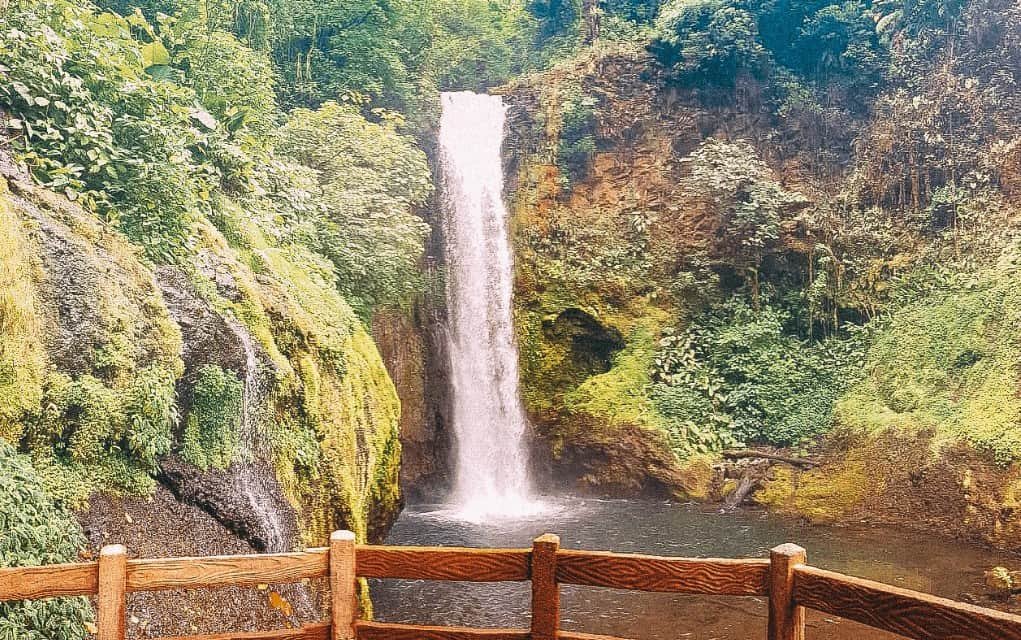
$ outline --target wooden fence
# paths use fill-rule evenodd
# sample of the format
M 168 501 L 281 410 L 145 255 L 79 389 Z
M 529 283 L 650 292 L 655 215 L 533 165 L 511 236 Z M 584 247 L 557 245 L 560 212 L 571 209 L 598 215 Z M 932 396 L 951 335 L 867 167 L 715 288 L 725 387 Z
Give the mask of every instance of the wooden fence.
M 131 592 L 284 583 L 328 577 L 331 589 L 331 620 L 297 629 L 181 637 L 167 640 L 613 640 L 607 637 L 560 630 L 560 584 L 628 590 L 768 598 L 767 640 L 804 640 L 806 607 L 918 640 L 1021 640 L 1021 617 L 818 569 L 807 565 L 805 550 L 789 544 L 772 549 L 769 559 L 689 559 L 560 549 L 558 537 L 546 534 L 535 540 L 531 549 L 487 549 L 357 546 L 352 533 L 343 531 L 332 534 L 329 547 L 294 553 L 224 557 L 128 560 L 126 548 L 117 544 L 103 548 L 98 562 L 0 570 L 0 601 L 83 595 L 96 595 L 98 640 L 123 640 L 125 632 L 126 594 Z M 531 629 L 476 629 L 380 623 L 357 619 L 356 584 L 358 577 L 371 578 L 478 582 L 531 581 Z

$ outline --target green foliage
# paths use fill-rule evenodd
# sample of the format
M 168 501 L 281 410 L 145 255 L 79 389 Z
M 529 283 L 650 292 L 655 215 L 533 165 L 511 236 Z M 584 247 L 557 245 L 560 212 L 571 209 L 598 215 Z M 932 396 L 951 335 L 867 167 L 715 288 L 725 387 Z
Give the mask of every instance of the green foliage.
M 256 147 L 268 143 L 266 138 L 277 127 L 278 111 L 274 89 L 276 78 L 271 62 L 267 55 L 244 46 L 232 33 L 193 31 L 185 33 L 179 49 L 174 49 L 174 66 L 184 69 L 186 84 L 194 89 L 205 108 L 231 131 L 244 133 L 245 147 Z
M 837 73 L 852 76 L 856 85 L 865 86 L 878 81 L 887 63 L 885 52 L 880 45 L 873 17 L 862 2 L 851 2 L 823 7 L 804 20 L 800 35 L 793 48 L 797 53 L 797 59 L 790 62 L 792 67 L 820 75 Z
M 651 427 L 658 426 L 658 416 L 644 391 L 650 381 L 650 366 L 655 348 L 655 342 L 652 334 L 646 327 L 638 328 L 629 339 L 628 346 L 615 356 L 611 371 L 585 379 L 578 387 L 565 395 L 563 400 L 568 411 L 583 413 L 606 421 L 611 424 L 627 424 Z
M 768 166 L 758 158 L 753 148 L 745 141 L 726 142 L 710 138 L 690 155 L 691 173 L 685 184 L 696 196 L 710 201 L 710 212 L 719 218 L 723 234 L 716 244 L 717 256 L 747 273 L 753 299 L 757 305 L 759 294 L 759 270 L 764 257 L 779 250 L 781 222 L 793 212 L 808 203 L 802 195 L 785 190 L 774 178 Z
M 813 0 L 669 0 L 662 9 L 651 48 L 660 60 L 674 70 L 679 80 L 685 83 L 729 87 L 744 73 L 768 82 L 792 72 L 809 85 L 821 88 L 839 86 L 849 97 L 849 104 L 860 105 L 865 97 L 874 94 L 887 67 L 887 52 L 876 27 L 876 15 L 870 4 L 853 0 L 841 3 Z
M 493 2 L 489 0 L 434 0 L 433 4 L 431 44 L 427 51 L 424 74 L 432 80 L 440 90 L 481 90 L 509 80 L 511 76 L 524 70 L 529 61 L 527 54 L 535 37 L 536 22 L 524 9 L 520 2 Z
M 740 71 L 762 76 L 770 60 L 769 55 L 760 42 L 755 18 L 750 12 L 727 0 L 673 0 L 664 6 L 657 23 L 658 37 L 653 46 L 653 50 L 662 62 L 673 69 L 683 81 L 702 80 L 717 84 L 732 83 Z
M 170 83 L 154 81 L 146 73 L 145 44 L 132 37 L 132 22 L 109 14 L 97 14 L 68 0 L 48 0 L 36 3 L 16 2 L 0 31 L 0 72 L 12 80 L 0 84 L 0 107 L 13 118 L 15 145 L 39 182 L 93 206 L 144 247 L 150 257 L 164 261 L 172 260 L 183 249 L 192 217 L 208 210 L 209 194 L 218 171 L 211 158 L 221 142 L 213 135 L 217 124 L 197 105 L 194 93 Z
M 596 150 L 595 136 L 596 132 L 596 115 L 594 107 L 598 104 L 598 100 L 584 94 L 579 87 L 565 94 L 560 110 L 561 121 L 556 159 L 562 176 L 567 184 L 583 179 L 588 173 L 591 160 Z
M 581 0 L 528 0 L 527 9 L 539 22 L 539 36 L 541 40 L 546 40 L 567 34 L 575 28 L 581 16 Z
M 192 402 L 191 409 L 186 419 L 182 450 L 182 458 L 203 469 L 212 467 L 225 469 L 235 460 L 240 443 L 242 419 L 244 385 L 233 372 L 226 371 L 215 365 L 206 365 L 199 370 L 192 391 Z
M 154 365 L 136 373 L 125 388 L 112 388 L 90 374 L 74 379 L 62 374 L 51 374 L 45 382 L 42 414 L 30 426 L 26 435 L 26 441 L 34 456 L 51 457 L 87 475 L 93 474 L 88 469 L 109 466 L 121 476 L 112 486 L 128 489 L 148 483 L 138 477 L 155 472 L 159 458 L 169 452 L 172 438 L 171 429 L 177 418 L 173 374 Z
M 1017 429 L 1021 421 L 1021 401 L 1018 394 L 1021 360 L 1021 345 L 1016 328 L 1021 320 L 1021 277 L 1016 264 L 1007 263 L 1003 267 L 974 275 L 958 275 L 928 295 L 909 304 L 885 320 L 868 352 L 863 380 L 850 389 L 838 404 L 838 418 L 844 426 L 868 432 L 895 429 L 935 432 L 938 445 L 964 441 L 987 453 L 1003 466 L 1021 459 L 1021 438 Z
M 410 0 L 269 0 L 273 54 L 282 77 L 281 92 L 286 102 L 292 105 L 315 106 L 350 93 L 366 94 L 383 106 L 408 110 L 418 106 L 417 71 L 429 42 L 426 17 L 431 4 Z
M 738 298 L 695 320 L 686 333 L 664 337 L 656 357 L 653 378 L 658 384 L 684 391 L 656 390 L 659 404 L 667 415 L 692 422 L 707 431 L 728 439 L 732 433 L 738 439 L 782 445 L 796 444 L 830 429 L 834 404 L 853 376 L 854 366 L 859 363 L 862 355 L 854 340 L 831 339 L 820 343 L 807 343 L 786 334 L 784 328 L 789 320 L 781 312 L 768 307 L 756 312 Z
M 316 171 L 318 183 L 313 196 L 319 205 L 297 214 L 287 223 L 295 239 L 328 257 L 335 265 L 341 291 L 355 307 L 365 312 L 376 306 L 401 304 L 421 287 L 418 262 L 428 227 L 412 210 L 425 203 L 432 191 L 431 176 L 424 155 L 389 122 L 373 123 L 363 118 L 355 107 L 329 103 L 316 111 L 297 109 L 278 134 L 277 148 L 280 153 Z
M 123 410 L 126 421 L 124 439 L 127 451 L 132 459 L 142 462 L 143 469 L 156 470 L 159 458 L 169 452 L 172 438 L 171 429 L 178 418 L 175 399 L 174 375 L 157 367 L 149 367 L 137 373 L 123 397 Z
M 45 492 L 28 458 L 17 454 L 13 447 L 0 440 L 0 532 L 0 567 L 23 567 L 72 562 L 77 559 L 78 550 L 84 546 L 85 540 L 77 523 L 71 514 L 55 504 Z M 91 607 L 86 598 L 64 598 L 18 602 L 0 602 L 0 640 L 82 640 L 87 637 L 86 625 L 91 622 L 93 616 Z
M 609 16 L 616 16 L 635 23 L 644 24 L 653 22 L 658 15 L 660 7 L 664 4 L 664 0 L 603 0 L 601 9 Z

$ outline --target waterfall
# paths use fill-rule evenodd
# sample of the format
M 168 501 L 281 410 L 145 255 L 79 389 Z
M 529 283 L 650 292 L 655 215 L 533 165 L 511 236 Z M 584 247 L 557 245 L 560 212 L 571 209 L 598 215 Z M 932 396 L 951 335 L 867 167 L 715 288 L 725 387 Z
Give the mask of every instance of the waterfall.
M 259 426 L 262 421 L 262 405 L 265 399 L 264 389 L 260 377 L 260 365 L 257 351 L 250 332 L 233 319 L 229 324 L 243 346 L 246 358 L 243 386 L 241 426 L 239 442 L 240 447 L 236 468 L 238 485 L 262 528 L 259 537 L 265 543 L 265 552 L 282 552 L 290 550 L 287 529 L 272 497 L 272 489 L 267 486 L 266 479 L 258 473 L 254 465 L 257 453 L 261 452 Z
M 533 500 L 525 438 L 527 423 L 518 390 L 518 356 L 512 317 L 513 266 L 503 199 L 503 170 L 501 155 L 506 110 L 500 97 L 460 92 L 444 94 L 439 141 L 443 183 L 444 238 L 448 267 L 447 300 L 449 315 L 448 347 L 452 383 L 453 429 L 455 440 L 455 479 L 452 499 L 460 516 L 472 520 L 526 515 L 536 511 L 537 503 Z

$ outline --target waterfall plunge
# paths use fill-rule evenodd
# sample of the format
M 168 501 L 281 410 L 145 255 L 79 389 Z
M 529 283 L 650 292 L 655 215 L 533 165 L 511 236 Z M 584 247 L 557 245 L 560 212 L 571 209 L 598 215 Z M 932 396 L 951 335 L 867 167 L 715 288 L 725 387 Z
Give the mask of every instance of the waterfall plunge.
M 442 167 L 445 246 L 449 268 L 447 295 L 450 322 L 448 344 L 453 392 L 453 424 L 456 453 L 453 501 L 460 518 L 476 521 L 502 517 L 518 517 L 538 511 L 529 476 L 529 461 L 524 440 L 527 423 L 518 392 L 518 356 L 512 320 L 513 263 L 506 224 L 507 211 L 503 202 L 503 172 L 501 154 L 506 110 L 500 97 L 460 92 L 444 94 L 439 142 Z

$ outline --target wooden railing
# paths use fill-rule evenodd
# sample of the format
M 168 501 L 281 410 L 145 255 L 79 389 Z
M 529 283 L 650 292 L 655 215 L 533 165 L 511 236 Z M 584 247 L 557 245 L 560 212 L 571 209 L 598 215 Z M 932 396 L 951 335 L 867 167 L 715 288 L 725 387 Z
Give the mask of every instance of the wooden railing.
M 559 538 L 549 534 L 536 539 L 531 549 L 493 549 L 435 548 L 356 545 L 352 533 L 343 531 L 332 534 L 329 547 L 302 552 L 254 556 L 129 560 L 123 545 L 105 546 L 97 562 L 39 567 L 0 569 L 0 601 L 83 595 L 96 595 L 98 640 L 123 640 L 125 632 L 126 594 L 133 592 L 297 582 L 309 578 L 329 578 L 331 593 L 331 620 L 297 629 L 191 636 L 168 640 L 616 640 L 560 629 L 560 584 L 628 590 L 768 598 L 767 640 L 804 640 L 806 607 L 917 640 L 1021 640 L 1021 617 L 830 572 L 806 565 L 806 551 L 790 543 L 773 549 L 769 559 L 688 559 L 559 549 Z M 486 582 L 531 581 L 531 629 L 477 629 L 381 623 L 357 619 L 356 582 L 361 578 Z

